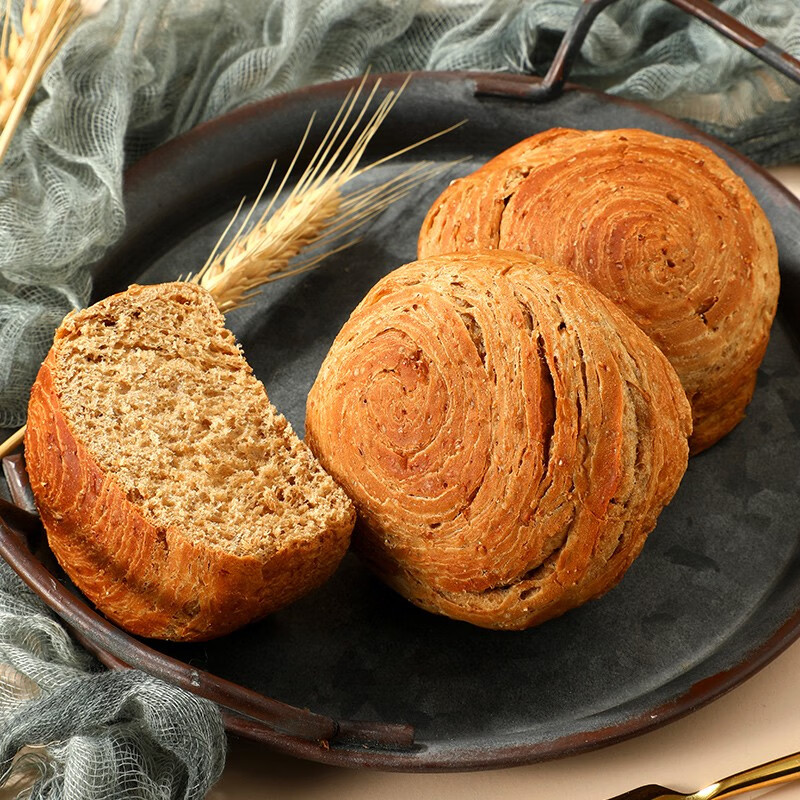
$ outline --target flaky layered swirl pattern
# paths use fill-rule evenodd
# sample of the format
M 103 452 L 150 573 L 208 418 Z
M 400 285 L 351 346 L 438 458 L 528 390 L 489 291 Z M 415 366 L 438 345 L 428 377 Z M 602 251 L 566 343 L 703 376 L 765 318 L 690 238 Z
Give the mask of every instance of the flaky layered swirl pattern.
M 687 463 L 690 410 L 676 374 L 659 350 L 617 307 L 574 275 L 541 259 L 507 251 L 433 257 L 401 267 L 379 282 L 359 305 L 334 342 L 307 400 L 306 442 L 355 503 L 359 516 L 355 539 L 357 549 L 389 585 L 424 609 L 487 627 L 517 629 L 537 624 L 608 590 L 622 577 L 680 482 Z
M 693 453 L 710 446 L 739 423 L 750 400 L 776 308 L 779 282 L 775 241 L 766 217 L 747 187 L 718 156 L 702 145 L 638 130 L 588 131 L 557 129 L 538 134 L 510 148 L 471 175 L 452 183 L 431 207 L 419 236 L 419 257 L 485 248 L 520 250 L 548 258 L 580 275 L 620 306 L 659 346 L 677 371 L 691 403 L 694 417 Z

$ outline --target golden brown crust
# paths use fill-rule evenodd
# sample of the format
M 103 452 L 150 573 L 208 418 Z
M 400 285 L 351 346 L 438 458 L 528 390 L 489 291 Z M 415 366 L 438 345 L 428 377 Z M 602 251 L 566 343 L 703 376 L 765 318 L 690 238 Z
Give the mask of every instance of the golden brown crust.
M 306 439 L 321 462 L 352 498 L 360 515 L 353 542 L 375 571 L 401 594 L 423 608 L 487 627 L 517 629 L 535 625 L 610 589 L 639 552 L 662 507 L 672 498 L 686 467 L 691 412 L 675 372 L 657 348 L 619 309 L 575 276 L 540 259 L 516 253 L 494 252 L 435 257 L 401 267 L 379 282 L 356 309 L 333 344 L 308 398 Z
M 42 366 L 32 390 L 25 439 L 26 463 L 32 487 L 53 554 L 75 584 L 107 617 L 136 635 L 180 641 L 202 640 L 222 635 L 289 603 L 323 583 L 335 569 L 348 547 L 354 514 L 320 533 L 319 537 L 289 540 L 267 559 L 253 555 L 235 555 L 178 527 L 159 528 L 131 501 L 113 475 L 100 468 L 86 444 L 75 437 L 61 404 L 55 382 L 55 349 L 51 351 Z
M 718 156 L 702 145 L 638 130 L 584 131 L 556 129 L 537 134 L 505 151 L 471 175 L 452 183 L 431 207 L 420 233 L 418 257 L 490 247 L 531 252 L 559 263 L 580 275 L 620 306 L 658 344 L 675 368 L 692 404 L 694 423 L 691 452 L 700 452 L 730 431 L 743 417 L 754 390 L 756 371 L 763 357 L 776 308 L 779 284 L 776 244 L 766 217 L 747 187 Z

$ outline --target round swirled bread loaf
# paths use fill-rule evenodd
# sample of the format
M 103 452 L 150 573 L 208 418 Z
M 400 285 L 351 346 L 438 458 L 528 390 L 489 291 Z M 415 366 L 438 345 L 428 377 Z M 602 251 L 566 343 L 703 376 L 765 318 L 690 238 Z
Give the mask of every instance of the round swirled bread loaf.
M 687 465 L 690 410 L 675 371 L 649 338 L 614 305 L 580 278 L 539 258 L 509 251 L 435 257 L 406 265 L 381 280 L 355 310 L 331 347 L 308 398 L 305 441 L 355 503 L 359 518 L 354 535 L 355 548 L 390 586 L 422 608 L 486 627 L 516 630 L 532 626 L 600 595 L 616 584 L 638 553 L 664 505 L 673 497 Z
M 616 303 L 656 342 L 676 369 L 692 406 L 694 422 L 691 450 L 696 453 L 714 443 L 739 423 L 751 398 L 777 304 L 779 282 L 776 245 L 768 220 L 743 181 L 713 151 L 696 143 L 639 130 L 589 131 L 554 129 L 529 138 L 507 150 L 470 175 L 451 184 L 432 206 L 419 234 L 419 257 L 488 248 L 519 250 L 545 257 L 579 274 Z

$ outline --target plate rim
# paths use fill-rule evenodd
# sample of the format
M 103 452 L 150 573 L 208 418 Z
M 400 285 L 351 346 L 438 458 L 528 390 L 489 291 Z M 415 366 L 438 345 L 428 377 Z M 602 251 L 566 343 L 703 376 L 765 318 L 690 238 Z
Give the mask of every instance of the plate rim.
M 800 607 L 778 629 L 735 666 L 694 683 L 687 691 L 638 716 L 628 717 L 618 724 L 532 743 L 489 746 L 485 748 L 467 746 L 457 751 L 395 750 L 379 747 L 367 750 L 331 741 L 330 745 L 277 731 L 230 710 L 225 720 L 228 731 L 261 742 L 283 753 L 333 765 L 413 772 L 436 771 L 465 771 L 516 766 L 582 753 L 638 736 L 685 716 L 727 693 L 763 668 L 800 637 Z M 292 101 L 303 102 L 343 94 L 360 83 L 361 77 L 306 86 L 250 104 L 203 123 L 159 146 L 127 169 L 123 193 L 127 223 L 123 236 L 91 268 L 96 286 L 103 284 L 103 277 L 115 271 L 115 255 L 131 246 L 157 214 L 140 201 L 154 177 L 185 156 L 192 148 L 245 120 L 270 116 Z M 25 544 L 23 553 L 14 549 L 12 540 L 20 541 L 0 515 L 0 553 L 34 592 L 72 628 L 97 658 L 116 669 L 124 665 L 140 668 L 143 661 L 103 647 L 84 626 L 88 618 L 75 610 L 96 614 L 90 606 L 67 589 Z M 743 162 L 782 196 L 800 216 L 800 200 L 758 164 L 708 133 L 655 109 L 584 86 L 569 83 L 564 93 L 584 93 L 622 107 L 628 107 L 686 132 Z M 411 72 L 412 82 L 448 83 L 468 83 L 473 94 L 483 81 L 496 82 L 497 74 L 471 71 L 445 72 Z M 176 669 L 190 673 L 189 664 L 154 650 L 163 664 L 163 671 L 145 670 L 174 684 Z M 373 74 L 368 81 L 381 80 L 382 89 L 397 89 L 410 73 Z M 511 85 L 535 85 L 541 81 L 537 77 L 507 74 L 501 79 Z M 110 622 L 106 623 L 124 637 L 133 638 Z M 35 564 L 47 573 L 37 580 Z M 137 654 L 134 647 L 126 655 Z M 191 683 L 182 687 L 192 691 Z

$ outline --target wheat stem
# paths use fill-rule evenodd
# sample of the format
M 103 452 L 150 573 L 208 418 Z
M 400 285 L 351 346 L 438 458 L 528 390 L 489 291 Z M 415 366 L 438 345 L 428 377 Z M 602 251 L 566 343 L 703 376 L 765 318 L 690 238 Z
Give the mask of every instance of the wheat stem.
M 307 270 L 334 252 L 339 252 L 355 242 L 340 244 L 333 250 L 318 251 L 335 243 L 410 191 L 414 186 L 450 168 L 451 164 L 437 166 L 421 162 L 380 185 L 345 195 L 342 188 L 353 179 L 459 126 L 453 126 L 364 166 L 360 164 L 367 148 L 408 83 L 408 78 L 398 90 L 388 92 L 370 113 L 381 82 L 379 78 L 366 93 L 367 74 L 358 86 L 348 92 L 312 156 L 283 203 L 277 205 L 310 135 L 313 115 L 289 166 L 256 223 L 250 224 L 274 172 L 275 164 L 233 237 L 223 246 L 243 208 L 244 200 L 213 249 L 204 267 L 190 279 L 210 291 L 221 310 L 227 312 L 244 304 L 260 285 Z M 297 264 L 290 265 L 291 260 L 310 247 L 316 251 Z
M 13 451 L 22 444 L 26 428 L 24 424 L 22 427 L 0 444 L 0 458 L 4 457 Z

